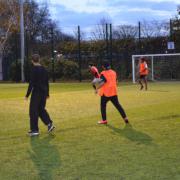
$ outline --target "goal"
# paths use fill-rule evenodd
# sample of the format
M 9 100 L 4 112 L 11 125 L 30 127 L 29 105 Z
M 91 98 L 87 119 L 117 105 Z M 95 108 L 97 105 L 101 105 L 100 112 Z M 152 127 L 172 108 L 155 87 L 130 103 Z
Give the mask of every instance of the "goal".
M 149 72 L 148 76 L 148 80 L 156 81 L 161 80 L 159 81 L 172 80 L 180 80 L 180 53 L 174 53 L 172 54 L 154 54 L 136 55 L 132 55 L 132 79 L 133 83 L 136 83 L 137 80 L 139 75 L 138 73 L 139 67 L 139 59 L 140 57 L 144 57 L 146 59 L 148 66 Z

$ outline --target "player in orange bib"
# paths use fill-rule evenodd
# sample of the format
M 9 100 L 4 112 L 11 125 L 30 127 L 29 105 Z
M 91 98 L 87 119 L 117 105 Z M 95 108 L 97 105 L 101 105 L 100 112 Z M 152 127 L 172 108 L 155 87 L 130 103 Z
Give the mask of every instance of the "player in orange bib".
M 117 79 L 116 72 L 112 70 L 111 71 L 110 65 L 108 62 L 104 62 L 102 68 L 105 70 L 101 72 L 100 77 L 101 81 L 98 87 L 97 88 L 96 93 L 98 93 L 98 88 L 99 90 L 99 94 L 101 97 L 101 110 L 102 120 L 97 123 L 102 124 L 107 124 L 106 113 L 106 105 L 108 101 L 111 101 L 116 108 L 118 110 L 125 122 L 125 123 L 129 123 L 128 120 L 128 119 L 124 110 L 120 104 L 118 100 L 117 91 Z
M 145 59 L 146 58 L 140 58 L 139 63 L 139 84 L 141 85 L 140 89 L 141 91 L 144 87 L 142 81 L 143 79 L 145 86 L 145 90 L 147 90 L 147 76 L 149 72 L 148 73 L 148 68 L 147 63 Z

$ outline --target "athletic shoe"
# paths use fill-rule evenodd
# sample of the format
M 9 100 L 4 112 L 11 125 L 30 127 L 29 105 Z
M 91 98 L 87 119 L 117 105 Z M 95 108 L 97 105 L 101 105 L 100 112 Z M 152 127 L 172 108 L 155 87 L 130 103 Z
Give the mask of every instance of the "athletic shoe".
M 100 120 L 102 121 L 98 121 L 98 124 L 107 124 L 107 120 Z
M 52 125 L 54 124 L 50 123 L 48 126 L 48 132 L 52 132 L 55 128 L 56 127 Z
M 30 136 L 38 136 L 39 134 L 39 132 L 37 131 L 29 131 L 28 134 Z
M 129 123 L 128 119 L 124 119 L 125 123 L 128 124 L 129 124 Z

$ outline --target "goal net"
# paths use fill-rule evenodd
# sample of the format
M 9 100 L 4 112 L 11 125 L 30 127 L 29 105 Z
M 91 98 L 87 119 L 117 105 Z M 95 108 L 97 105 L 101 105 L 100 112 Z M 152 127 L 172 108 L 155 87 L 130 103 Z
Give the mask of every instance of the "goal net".
M 180 80 L 180 53 L 175 53 L 171 54 L 156 54 L 136 55 L 132 55 L 132 80 L 135 84 L 139 77 L 139 58 L 143 57 L 145 58 L 148 65 L 149 72 L 148 76 L 148 80 L 156 81 L 174 80 Z

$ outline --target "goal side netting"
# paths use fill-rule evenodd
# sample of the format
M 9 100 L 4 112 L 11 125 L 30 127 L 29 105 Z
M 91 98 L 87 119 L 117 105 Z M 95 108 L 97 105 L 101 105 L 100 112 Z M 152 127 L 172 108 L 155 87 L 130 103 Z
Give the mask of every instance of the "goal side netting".
M 180 53 L 175 53 L 171 54 L 155 54 L 137 55 L 132 55 L 132 79 L 133 83 L 137 83 L 136 82 L 139 78 L 139 60 L 142 56 L 143 57 L 146 59 L 148 66 L 149 72 L 148 76 L 148 80 L 157 81 L 165 81 L 176 80 L 180 80 Z

